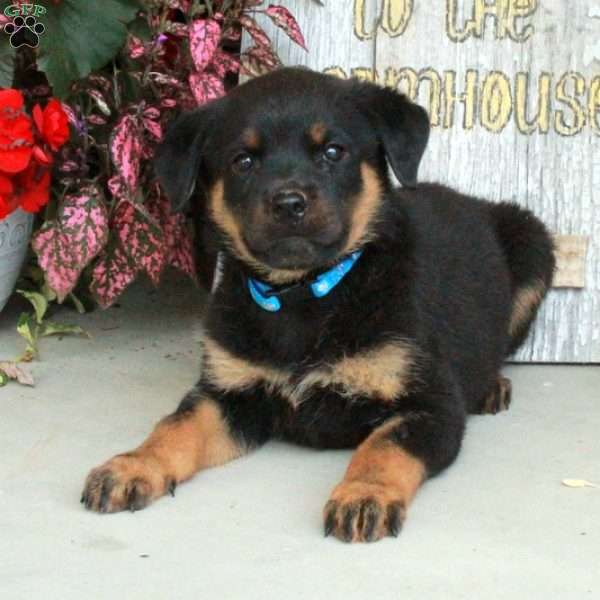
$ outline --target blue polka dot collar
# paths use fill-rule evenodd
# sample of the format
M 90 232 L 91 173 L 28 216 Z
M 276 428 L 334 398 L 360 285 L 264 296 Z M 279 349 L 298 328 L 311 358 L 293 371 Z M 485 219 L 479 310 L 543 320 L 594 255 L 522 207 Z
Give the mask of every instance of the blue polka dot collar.
M 282 302 L 280 296 L 289 290 L 300 287 L 308 287 L 312 296 L 316 298 L 320 298 L 330 293 L 353 267 L 362 254 L 364 250 L 358 250 L 345 258 L 329 270 L 316 276 L 316 278 L 310 282 L 292 284 L 292 285 L 281 288 L 275 288 L 265 282 L 251 278 L 247 278 L 247 286 L 254 301 L 263 309 L 270 312 L 278 312 L 282 306 Z

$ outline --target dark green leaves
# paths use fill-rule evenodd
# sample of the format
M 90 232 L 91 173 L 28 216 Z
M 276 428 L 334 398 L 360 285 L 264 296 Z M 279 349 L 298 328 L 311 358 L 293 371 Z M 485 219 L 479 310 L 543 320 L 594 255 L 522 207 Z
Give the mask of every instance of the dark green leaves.
M 38 65 L 46 74 L 56 96 L 63 97 L 67 96 L 71 82 L 84 77 L 93 70 L 103 67 L 116 55 L 125 42 L 127 33 L 126 24 L 133 20 L 139 7 L 135 0 L 63 0 L 58 4 L 48 6 L 47 12 L 41 19 L 46 27 L 45 33 L 41 36 L 38 51 Z

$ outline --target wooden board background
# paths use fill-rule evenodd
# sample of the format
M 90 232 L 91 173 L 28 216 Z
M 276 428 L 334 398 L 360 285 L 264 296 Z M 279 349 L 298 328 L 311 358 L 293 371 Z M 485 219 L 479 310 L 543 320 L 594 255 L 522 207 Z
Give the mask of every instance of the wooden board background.
M 584 272 L 585 288 L 553 288 L 527 342 L 514 359 L 518 361 L 600 363 L 600 0 L 436 0 L 323 0 L 324 7 L 311 0 L 287 0 L 282 3 L 294 13 L 304 33 L 310 52 L 303 51 L 259 14 L 256 18 L 270 34 L 285 65 L 299 64 L 345 76 L 365 77 L 383 84 L 397 86 L 429 110 L 433 133 L 420 170 L 420 179 L 445 182 L 466 193 L 494 200 L 510 200 L 533 209 L 556 234 L 588 238 Z

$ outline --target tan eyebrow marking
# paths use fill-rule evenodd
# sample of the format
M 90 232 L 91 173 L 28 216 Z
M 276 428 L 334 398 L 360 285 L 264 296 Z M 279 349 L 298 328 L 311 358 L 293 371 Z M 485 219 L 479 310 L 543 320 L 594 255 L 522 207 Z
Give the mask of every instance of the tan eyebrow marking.
M 327 128 L 325 124 L 321 122 L 315 122 L 309 129 L 309 134 L 312 141 L 317 145 L 322 145 L 325 139 L 327 131 Z
M 259 148 L 260 144 L 260 136 L 258 131 L 254 128 L 251 127 L 244 130 L 242 134 L 242 139 L 245 145 L 250 149 L 255 150 Z

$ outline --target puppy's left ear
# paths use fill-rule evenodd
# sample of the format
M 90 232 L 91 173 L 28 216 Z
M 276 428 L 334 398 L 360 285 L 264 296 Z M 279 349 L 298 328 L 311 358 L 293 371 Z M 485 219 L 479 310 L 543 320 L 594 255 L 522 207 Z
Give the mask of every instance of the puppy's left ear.
M 163 140 L 157 148 L 154 160 L 155 172 L 161 185 L 170 201 L 174 211 L 180 211 L 184 209 L 194 192 L 198 181 L 203 175 L 203 155 L 206 151 L 210 137 L 217 119 L 220 101 L 215 101 L 207 104 L 201 108 L 181 115 L 170 126 Z
M 416 187 L 418 168 L 429 138 L 430 124 L 427 112 L 421 107 L 413 103 L 404 95 L 389 88 L 385 88 L 369 83 L 361 83 L 358 93 L 362 109 L 366 113 L 375 129 L 384 148 L 387 158 L 394 173 L 403 186 L 410 188 Z

